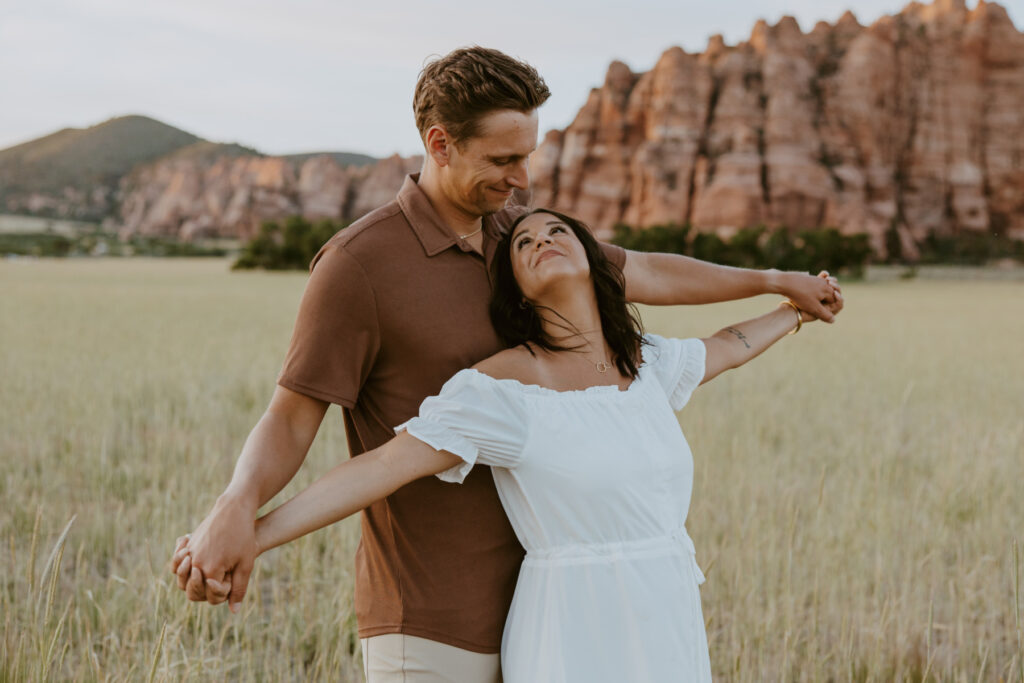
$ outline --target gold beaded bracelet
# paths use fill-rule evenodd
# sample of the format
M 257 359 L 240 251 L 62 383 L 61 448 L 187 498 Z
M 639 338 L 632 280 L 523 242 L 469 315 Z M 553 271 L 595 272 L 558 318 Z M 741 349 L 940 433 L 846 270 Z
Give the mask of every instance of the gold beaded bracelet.
M 797 333 L 801 329 L 802 323 L 802 314 L 801 310 L 795 303 L 788 299 L 786 299 L 781 303 L 792 308 L 796 314 L 797 318 L 797 323 L 796 327 L 786 334 L 791 335 Z

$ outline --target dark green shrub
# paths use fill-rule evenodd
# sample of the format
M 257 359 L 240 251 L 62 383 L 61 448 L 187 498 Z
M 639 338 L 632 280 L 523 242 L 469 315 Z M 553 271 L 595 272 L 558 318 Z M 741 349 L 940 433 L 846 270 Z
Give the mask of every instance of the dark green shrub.
M 625 225 L 620 224 L 615 226 L 612 242 L 630 250 L 639 251 L 686 254 L 688 250 L 688 237 L 690 230 L 690 226 L 673 224 L 652 226 L 645 229 L 635 230 Z
M 1002 235 L 996 235 L 986 232 L 966 231 L 958 234 L 941 236 L 933 234 L 928 235 L 921 246 L 921 263 L 932 264 L 983 265 L 996 259 L 1009 258 L 1024 261 L 1024 241 L 1014 240 Z

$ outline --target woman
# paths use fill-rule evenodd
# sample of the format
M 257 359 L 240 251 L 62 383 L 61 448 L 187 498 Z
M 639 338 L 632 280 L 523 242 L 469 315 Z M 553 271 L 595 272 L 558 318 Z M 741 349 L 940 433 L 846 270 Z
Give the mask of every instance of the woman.
M 340 519 L 418 478 L 432 474 L 459 483 L 476 463 L 491 465 L 501 501 L 526 552 L 502 644 L 502 671 L 506 682 L 710 680 L 710 666 L 698 587 L 703 580 L 685 524 L 692 486 L 693 460 L 673 412 L 682 408 L 697 385 L 749 360 L 803 323 L 803 314 L 789 301 L 761 317 L 725 329 L 706 339 L 671 340 L 641 334 L 639 322 L 625 301 L 622 275 L 604 257 L 596 241 L 580 222 L 548 210 L 537 210 L 519 219 L 501 244 L 495 263 L 491 316 L 496 329 L 509 348 L 456 375 L 421 405 L 419 416 L 396 428 L 398 436 L 386 445 L 341 464 L 302 493 L 256 522 L 261 553 Z M 187 547 L 175 559 L 188 571 Z M 838 292 L 832 310 L 843 308 Z

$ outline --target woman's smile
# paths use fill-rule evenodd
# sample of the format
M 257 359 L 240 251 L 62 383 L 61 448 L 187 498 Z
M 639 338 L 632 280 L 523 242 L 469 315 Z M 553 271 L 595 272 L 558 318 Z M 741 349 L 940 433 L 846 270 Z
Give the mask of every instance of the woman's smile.
M 551 258 L 558 257 L 564 257 L 564 254 L 563 254 L 554 248 L 550 248 L 540 253 L 541 254 L 535 258 L 534 266 L 538 265 L 542 262 Z

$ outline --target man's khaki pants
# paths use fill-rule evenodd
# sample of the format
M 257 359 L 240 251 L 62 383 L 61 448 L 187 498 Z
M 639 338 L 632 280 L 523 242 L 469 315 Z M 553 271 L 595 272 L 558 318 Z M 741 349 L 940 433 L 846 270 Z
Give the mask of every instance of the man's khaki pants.
M 422 638 L 400 634 L 386 634 L 361 640 L 364 668 L 367 683 L 501 683 L 500 658 L 498 654 L 481 654 Z

